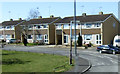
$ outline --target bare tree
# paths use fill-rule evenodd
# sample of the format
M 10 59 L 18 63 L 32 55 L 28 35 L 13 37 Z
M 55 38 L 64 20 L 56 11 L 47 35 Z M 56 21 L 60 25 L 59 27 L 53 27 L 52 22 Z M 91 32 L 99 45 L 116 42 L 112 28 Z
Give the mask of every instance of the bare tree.
M 30 9 L 28 19 L 31 19 L 38 18 L 38 17 L 40 13 L 39 11 L 39 7 L 35 8 L 37 9 Z

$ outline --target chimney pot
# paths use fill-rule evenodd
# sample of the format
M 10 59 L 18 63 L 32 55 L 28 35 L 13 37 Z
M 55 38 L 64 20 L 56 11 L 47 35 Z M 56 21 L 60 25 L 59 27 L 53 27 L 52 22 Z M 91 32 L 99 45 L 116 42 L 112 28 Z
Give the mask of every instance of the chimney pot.
M 102 10 L 100 13 L 99 11 L 99 15 L 103 15 L 103 14 Z
M 37 17 L 40 19 L 43 17 L 41 16 Z
M 86 17 L 86 13 L 82 13 L 82 16 L 85 17 Z
M 50 18 L 53 18 L 54 16 L 55 15 L 51 15 Z
M 19 18 L 19 20 L 22 20 L 22 18 Z
M 13 19 L 10 19 L 10 21 L 13 21 Z

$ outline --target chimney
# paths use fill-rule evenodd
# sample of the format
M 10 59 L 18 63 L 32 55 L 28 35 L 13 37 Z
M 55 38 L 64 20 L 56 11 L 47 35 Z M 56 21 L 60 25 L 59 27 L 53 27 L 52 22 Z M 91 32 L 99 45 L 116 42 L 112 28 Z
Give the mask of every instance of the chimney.
M 22 19 L 23 18 L 19 18 L 20 22 Z
M 10 19 L 10 21 L 13 21 L 13 19 Z
M 82 13 L 82 16 L 85 17 L 86 17 L 86 13 Z
M 50 18 L 53 18 L 54 16 L 55 15 L 51 15 Z
M 102 10 L 100 13 L 99 11 L 99 15 L 103 15 L 103 14 Z
M 40 19 L 43 17 L 41 16 L 37 17 Z

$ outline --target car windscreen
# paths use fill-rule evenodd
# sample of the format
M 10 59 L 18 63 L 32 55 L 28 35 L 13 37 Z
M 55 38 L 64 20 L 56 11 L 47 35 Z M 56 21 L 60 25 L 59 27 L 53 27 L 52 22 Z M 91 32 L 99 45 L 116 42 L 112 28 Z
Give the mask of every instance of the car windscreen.
M 118 40 L 115 40 L 115 42 L 120 42 L 120 39 L 116 39 Z

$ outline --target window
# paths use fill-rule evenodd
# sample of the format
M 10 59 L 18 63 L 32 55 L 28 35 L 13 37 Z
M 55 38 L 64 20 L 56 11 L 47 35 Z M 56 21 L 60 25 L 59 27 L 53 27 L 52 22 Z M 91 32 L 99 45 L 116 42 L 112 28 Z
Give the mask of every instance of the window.
M 100 27 L 101 26 L 100 23 L 97 23 L 93 26 L 96 27 Z
M 32 26 L 29 26 L 29 29 L 32 29 Z
M 39 25 L 34 26 L 38 29 L 43 28 L 41 27 L 43 26 Z
M 86 28 L 91 28 L 92 24 L 86 24 Z
M 44 28 L 48 28 L 48 26 L 47 25 L 43 25 Z
M 75 36 L 72 36 L 72 40 L 75 41 Z M 76 35 L 76 42 L 78 39 L 79 35 Z
M 10 26 L 6 26 L 6 29 L 10 29 Z
M 3 35 L 0 35 L 0 38 L 3 38 Z
M 85 36 L 84 34 L 84 39 L 87 40 L 91 40 L 92 39 L 92 35 L 90 34 L 86 34 Z
M 28 35 L 28 39 L 32 39 L 32 35 Z
M 69 24 L 64 24 L 64 29 L 69 29 Z
M 11 26 L 11 29 L 14 29 L 14 26 Z
M 60 24 L 56 26 L 57 29 L 61 29 L 61 24 Z
M 3 29 L 3 26 L 0 26 L 0 29 Z
M 7 37 L 5 38 L 11 38 L 11 35 L 9 34 L 5 36 Z
M 72 24 L 72 29 L 74 29 L 74 24 Z M 78 29 L 78 24 L 76 24 L 76 29 Z
M 37 39 L 38 40 L 42 40 L 43 38 L 43 36 L 39 34 L 40 35 L 36 35 Z
M 64 35 L 64 43 L 68 43 L 68 35 Z

